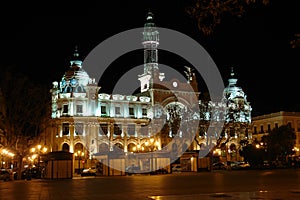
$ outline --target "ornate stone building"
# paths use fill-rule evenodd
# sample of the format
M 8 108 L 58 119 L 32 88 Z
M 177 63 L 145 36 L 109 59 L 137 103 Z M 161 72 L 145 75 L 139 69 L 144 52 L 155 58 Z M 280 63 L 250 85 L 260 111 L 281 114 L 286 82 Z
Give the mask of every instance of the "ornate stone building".
M 144 28 L 142 44 L 144 48 L 144 65 L 143 73 L 137 77 L 140 82 L 141 92 L 134 95 L 101 93 L 101 90 L 94 78 L 91 78 L 83 68 L 82 61 L 76 48 L 73 58 L 70 62 L 70 67 L 63 76 L 60 82 L 54 82 L 51 90 L 52 100 L 52 115 L 53 127 L 51 133 L 51 151 L 67 151 L 75 154 L 74 159 L 79 161 L 74 163 L 74 169 L 80 168 L 81 160 L 85 161 L 82 167 L 90 167 L 94 165 L 90 161 L 96 158 L 107 163 L 107 155 L 115 151 L 114 158 L 118 165 L 123 165 L 122 169 L 131 163 L 120 159 L 130 154 L 140 152 L 152 152 L 158 150 L 162 153 L 161 159 L 154 162 L 156 167 L 166 165 L 170 160 L 164 158 L 180 155 L 186 151 L 200 150 L 206 146 L 217 145 L 220 138 L 222 143 L 231 145 L 227 148 L 234 152 L 238 149 L 231 144 L 238 146 L 239 140 L 249 138 L 248 125 L 251 121 L 251 108 L 242 89 L 236 85 L 237 80 L 232 71 L 232 76 L 229 80 L 229 85 L 225 88 L 222 101 L 218 103 L 199 101 L 198 83 L 191 68 L 186 68 L 187 81 L 182 82 L 175 78 L 165 81 L 165 74 L 159 71 L 158 56 L 159 34 L 153 21 L 153 15 L 149 11 Z M 210 120 L 217 121 L 225 121 L 225 129 L 222 136 L 208 136 L 206 132 Z M 135 164 L 147 168 L 153 169 L 153 160 L 145 159 L 145 163 L 142 159 Z M 199 121 L 203 122 L 201 127 L 197 126 Z M 218 115 L 211 112 L 218 109 Z M 107 172 L 111 174 L 120 172 Z

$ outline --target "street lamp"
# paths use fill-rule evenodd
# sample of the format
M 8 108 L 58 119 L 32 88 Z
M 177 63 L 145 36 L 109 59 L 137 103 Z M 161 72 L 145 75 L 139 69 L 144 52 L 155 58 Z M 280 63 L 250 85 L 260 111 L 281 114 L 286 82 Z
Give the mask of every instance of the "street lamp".
M 79 149 L 78 151 L 74 153 L 75 157 L 79 158 L 78 159 L 78 164 L 79 170 L 78 168 L 78 173 L 79 175 L 81 171 L 80 168 L 80 161 L 82 158 L 83 155 L 84 157 L 84 152 L 81 152 Z
M 42 149 L 42 145 L 39 144 L 35 147 L 31 148 L 31 152 L 34 153 L 38 153 L 36 154 L 38 155 L 34 154 L 32 157 L 33 162 L 37 156 L 37 160 L 38 158 L 37 166 L 38 172 L 39 174 L 37 175 L 40 175 L 41 169 L 40 170 L 41 154 L 42 154 L 46 153 L 48 149 L 47 148 L 45 145 Z

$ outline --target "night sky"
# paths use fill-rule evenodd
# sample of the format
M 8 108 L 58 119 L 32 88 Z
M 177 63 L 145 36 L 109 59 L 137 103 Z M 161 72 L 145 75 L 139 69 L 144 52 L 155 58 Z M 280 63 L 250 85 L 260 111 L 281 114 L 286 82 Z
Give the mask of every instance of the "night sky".
M 60 4 L 53 4 L 31 5 L 27 2 L 23 4 L 7 4 L 2 6 L 1 21 L 1 59 L 0 68 L 16 67 L 36 81 L 51 86 L 51 82 L 60 80 L 62 76 L 69 66 L 69 62 L 76 44 L 83 59 L 91 50 L 104 40 L 122 31 L 144 26 L 146 15 L 149 9 L 154 13 L 155 22 L 157 26 L 179 31 L 191 37 L 200 43 L 210 55 L 218 67 L 224 79 L 224 85 L 228 84 L 227 80 L 230 72 L 230 67 L 234 67 L 238 80 L 238 85 L 243 88 L 253 108 L 252 116 L 281 111 L 300 111 L 299 94 L 298 88 L 300 60 L 300 48 L 291 48 L 290 43 L 296 33 L 300 33 L 300 22 L 299 1 L 291 0 L 271 2 L 267 7 L 258 4 L 254 7 L 250 6 L 246 13 L 241 17 L 224 16 L 221 23 L 211 36 L 204 36 L 197 28 L 196 21 L 188 16 L 184 10 L 186 6 L 193 5 L 193 0 L 117 1 L 113 0 L 78 4 L 74 3 L 68 5 Z M 106 72 L 106 78 L 99 81 L 103 92 L 111 92 L 113 80 L 133 66 L 143 63 L 143 49 L 122 56 L 111 65 Z M 166 52 L 159 52 L 159 62 L 179 70 L 184 71 L 185 60 Z M 205 89 L 205 84 L 199 83 L 201 91 Z M 140 82 L 136 81 L 137 87 Z

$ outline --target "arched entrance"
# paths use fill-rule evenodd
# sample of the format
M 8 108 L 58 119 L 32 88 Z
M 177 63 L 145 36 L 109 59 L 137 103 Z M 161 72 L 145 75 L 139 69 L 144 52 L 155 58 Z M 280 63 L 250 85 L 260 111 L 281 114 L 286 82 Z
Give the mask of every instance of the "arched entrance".
M 74 147 L 74 155 L 75 161 L 74 165 L 75 173 L 76 171 L 79 175 L 85 167 L 86 161 L 86 156 L 88 156 L 84 150 L 83 144 L 79 143 L 76 143 Z

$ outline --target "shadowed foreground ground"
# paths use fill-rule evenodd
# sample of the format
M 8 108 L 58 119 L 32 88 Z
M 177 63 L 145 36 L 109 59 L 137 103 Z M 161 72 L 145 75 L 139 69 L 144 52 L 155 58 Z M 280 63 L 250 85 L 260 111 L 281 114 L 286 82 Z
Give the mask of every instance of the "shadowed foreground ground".
M 186 200 L 195 199 L 227 199 L 225 200 L 241 199 L 245 200 L 250 199 L 283 199 L 287 200 L 292 199 L 300 199 L 300 169 L 283 169 L 277 170 L 221 171 L 194 173 L 181 173 L 165 175 L 142 175 L 115 177 L 94 177 L 75 178 L 71 180 L 35 180 L 27 181 L 23 180 L 4 182 L 0 182 L 0 200 L 23 199 L 82 199 L 107 199 L 111 200 L 116 199 L 148 199 L 173 200 L 182 199 Z

